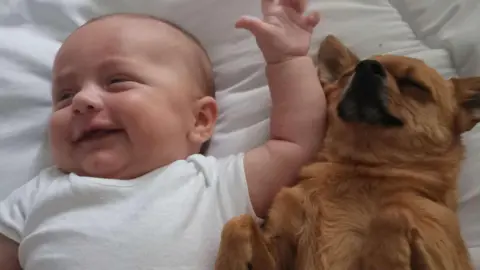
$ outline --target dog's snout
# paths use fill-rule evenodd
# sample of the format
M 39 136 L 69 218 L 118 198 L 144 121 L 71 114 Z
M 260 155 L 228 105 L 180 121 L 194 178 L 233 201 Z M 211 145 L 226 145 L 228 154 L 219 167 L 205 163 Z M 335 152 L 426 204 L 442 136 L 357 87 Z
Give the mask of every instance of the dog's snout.
M 386 77 L 386 73 L 382 65 L 378 61 L 369 59 L 367 60 L 360 61 L 356 68 L 356 72 L 365 73 L 373 75 L 376 75 L 381 77 L 384 78 Z
M 387 74 L 382 64 L 375 60 L 363 60 L 357 64 L 355 72 L 350 83 L 345 90 L 344 95 L 338 106 L 338 116 L 347 122 L 358 122 L 389 127 L 400 126 L 403 124 L 401 120 L 392 115 L 389 111 L 388 106 L 388 91 L 386 87 L 386 80 Z

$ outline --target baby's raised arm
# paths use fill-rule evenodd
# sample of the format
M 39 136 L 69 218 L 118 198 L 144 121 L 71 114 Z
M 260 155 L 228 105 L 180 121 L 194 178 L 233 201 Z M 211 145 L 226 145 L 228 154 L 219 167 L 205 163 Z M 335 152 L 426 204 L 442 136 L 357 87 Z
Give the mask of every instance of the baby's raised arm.
M 0 268 L 3 270 L 21 270 L 21 268 L 18 259 L 18 244 L 1 234 L 0 235 Z
M 271 93 L 272 103 L 270 130 L 270 138 L 264 145 L 245 153 L 245 171 L 252 203 L 257 216 L 263 217 L 267 212 L 274 197 L 282 187 L 295 184 L 297 171 L 314 155 L 323 139 L 324 134 L 326 109 L 325 102 L 325 97 L 317 75 L 316 69 L 308 53 L 312 31 L 320 19 L 316 12 L 306 16 L 301 13 L 305 11 L 306 0 L 262 0 L 263 20 L 243 16 L 237 23 L 237 27 L 246 29 L 253 33 L 267 63 L 266 74 Z

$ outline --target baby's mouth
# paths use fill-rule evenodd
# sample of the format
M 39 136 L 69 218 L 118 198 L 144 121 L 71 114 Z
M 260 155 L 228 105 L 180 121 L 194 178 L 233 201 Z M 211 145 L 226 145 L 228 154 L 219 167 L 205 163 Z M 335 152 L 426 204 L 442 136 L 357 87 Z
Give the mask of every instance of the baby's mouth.
M 119 129 L 97 129 L 95 130 L 88 131 L 84 133 L 76 140 L 73 142 L 77 143 L 94 140 L 101 139 L 120 132 L 122 131 Z

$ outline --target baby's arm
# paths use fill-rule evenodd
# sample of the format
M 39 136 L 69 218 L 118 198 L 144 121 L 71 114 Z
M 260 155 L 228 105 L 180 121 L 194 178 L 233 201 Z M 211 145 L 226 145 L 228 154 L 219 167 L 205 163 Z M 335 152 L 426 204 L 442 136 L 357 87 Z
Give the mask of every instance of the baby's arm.
M 237 23 L 237 27 L 244 28 L 250 31 L 254 34 L 267 63 L 266 72 L 271 94 L 272 102 L 270 133 L 270 139 L 263 145 L 246 153 L 244 162 L 248 186 L 252 204 L 257 215 L 263 217 L 267 212 L 274 197 L 282 187 L 295 184 L 298 171 L 315 153 L 323 140 L 326 114 L 325 97 L 317 75 L 316 69 L 312 61 L 308 56 L 311 34 L 319 19 L 316 13 L 306 16 L 302 14 L 305 8 L 306 0 L 262 0 L 263 21 L 255 18 L 244 17 Z
M 21 270 L 21 268 L 18 259 L 18 244 L 1 234 L 0 235 L 0 268 L 4 270 Z

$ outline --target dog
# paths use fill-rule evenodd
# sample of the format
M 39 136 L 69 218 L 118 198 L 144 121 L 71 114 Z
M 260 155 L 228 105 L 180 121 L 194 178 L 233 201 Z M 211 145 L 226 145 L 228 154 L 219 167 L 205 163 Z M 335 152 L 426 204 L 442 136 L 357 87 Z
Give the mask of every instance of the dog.
M 381 270 L 427 269 L 462 270 L 473 269 L 466 246 L 461 236 L 457 214 L 457 179 L 464 153 L 460 134 L 473 128 L 480 119 L 480 78 L 454 78 L 446 80 L 421 60 L 393 55 L 378 55 L 361 61 L 334 36 L 328 35 L 321 44 L 316 59 L 318 74 L 327 98 L 327 115 L 328 127 L 322 148 L 315 159 L 300 171 L 298 185 L 283 189 L 276 197 L 267 218 L 261 227 L 248 214 L 233 218 L 224 226 L 215 266 L 216 270 L 270 269 Z

